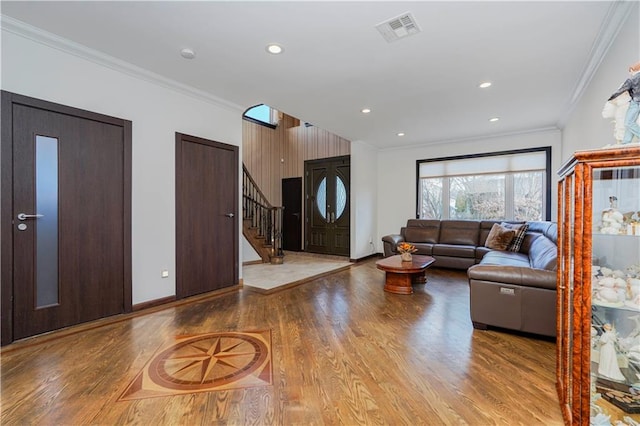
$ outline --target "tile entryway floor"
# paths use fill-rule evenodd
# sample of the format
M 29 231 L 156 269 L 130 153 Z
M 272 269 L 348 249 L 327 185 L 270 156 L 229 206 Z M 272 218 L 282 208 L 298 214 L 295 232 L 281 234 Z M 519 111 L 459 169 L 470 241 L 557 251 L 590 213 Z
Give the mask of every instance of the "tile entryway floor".
M 319 277 L 342 269 L 348 268 L 353 264 L 345 257 L 333 256 L 329 256 L 300 252 L 285 252 L 284 263 L 279 265 L 267 264 L 255 264 L 243 266 L 243 286 L 249 289 L 264 293 L 269 293 L 300 284 L 311 279 Z

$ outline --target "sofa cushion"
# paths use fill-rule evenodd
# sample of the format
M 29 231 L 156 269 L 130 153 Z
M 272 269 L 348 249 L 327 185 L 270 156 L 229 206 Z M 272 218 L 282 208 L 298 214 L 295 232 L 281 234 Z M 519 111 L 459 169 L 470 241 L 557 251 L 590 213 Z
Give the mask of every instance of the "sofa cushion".
M 528 223 L 528 232 L 532 232 L 542 234 L 553 242 L 557 244 L 557 224 L 553 222 L 548 222 L 532 221 Z
M 404 240 L 413 243 L 438 243 L 439 227 L 407 227 L 404 231 Z
M 439 243 L 444 244 L 478 246 L 480 221 L 448 220 L 441 222 Z
M 491 251 L 483 257 L 480 265 L 497 265 L 506 266 L 531 267 L 529 257 L 525 254 L 513 252 L 503 251 Z
M 531 268 L 542 269 L 550 271 L 555 271 L 557 267 L 557 245 L 545 236 L 540 236 L 533 241 L 529 249 L 529 257 L 531 261 Z
M 439 219 L 409 219 L 408 218 L 406 227 L 415 227 L 428 228 L 432 227 L 439 228 L 442 221 Z
M 508 228 L 496 223 L 492 227 L 490 232 L 485 242 L 484 246 L 492 249 L 499 250 L 503 250 L 503 251 L 507 249 L 518 232 L 517 230 Z
M 433 255 L 468 258 L 475 258 L 475 251 L 476 247 L 472 245 L 465 245 L 443 244 L 435 244 L 432 251 Z
M 416 250 L 417 251 L 413 254 L 430 256 L 432 255 L 432 251 L 434 244 L 430 243 L 411 243 L 415 246 Z
M 474 258 L 455 257 L 445 256 L 439 255 L 441 256 L 433 256 L 436 260 L 433 264 L 434 267 L 443 268 L 462 269 L 466 270 L 472 266 L 476 263 Z

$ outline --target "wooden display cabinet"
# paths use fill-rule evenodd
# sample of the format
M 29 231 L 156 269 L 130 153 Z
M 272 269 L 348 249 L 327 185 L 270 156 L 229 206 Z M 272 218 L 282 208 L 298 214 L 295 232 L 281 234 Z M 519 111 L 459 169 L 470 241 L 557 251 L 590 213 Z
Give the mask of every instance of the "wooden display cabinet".
M 607 424 L 640 422 L 640 147 L 634 146 L 576 152 L 560 169 L 558 187 L 558 228 L 557 371 L 557 390 L 565 422 L 572 425 Z

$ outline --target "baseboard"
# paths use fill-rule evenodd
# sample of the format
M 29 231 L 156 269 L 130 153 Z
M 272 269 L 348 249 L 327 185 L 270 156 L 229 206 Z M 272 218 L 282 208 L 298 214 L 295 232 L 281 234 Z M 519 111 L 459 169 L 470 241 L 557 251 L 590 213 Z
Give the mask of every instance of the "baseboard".
M 262 264 L 264 263 L 260 258 L 259 260 L 247 261 L 242 263 L 243 266 L 258 264 Z
M 355 263 L 361 262 L 372 258 L 379 258 L 383 257 L 383 254 L 381 253 L 373 253 L 369 255 L 361 258 L 355 259 L 349 259 L 350 262 Z
M 176 296 L 175 295 L 162 298 L 152 300 L 133 305 L 131 310 L 134 312 L 154 307 L 162 305 L 176 301 Z

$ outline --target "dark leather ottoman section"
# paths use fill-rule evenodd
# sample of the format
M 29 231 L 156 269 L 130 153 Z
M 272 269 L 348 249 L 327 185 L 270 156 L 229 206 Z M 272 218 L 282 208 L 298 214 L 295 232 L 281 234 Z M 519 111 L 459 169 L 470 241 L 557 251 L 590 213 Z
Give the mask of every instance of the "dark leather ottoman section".
M 556 291 L 544 288 L 513 285 L 470 279 L 470 315 L 475 328 L 484 328 L 488 325 L 538 334 L 548 336 L 556 336 Z
M 556 271 L 550 271 L 521 266 L 491 265 L 482 263 L 483 264 L 474 265 L 468 269 L 467 273 L 470 280 L 477 280 L 501 284 L 501 283 L 517 285 L 527 287 L 535 287 L 556 290 Z

